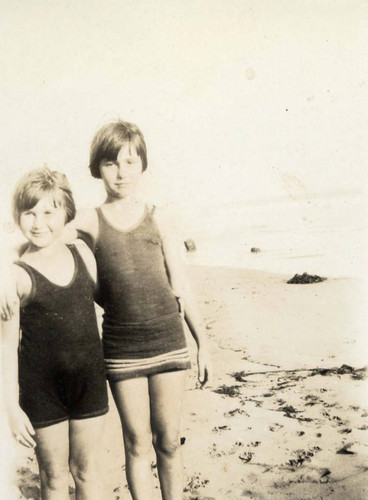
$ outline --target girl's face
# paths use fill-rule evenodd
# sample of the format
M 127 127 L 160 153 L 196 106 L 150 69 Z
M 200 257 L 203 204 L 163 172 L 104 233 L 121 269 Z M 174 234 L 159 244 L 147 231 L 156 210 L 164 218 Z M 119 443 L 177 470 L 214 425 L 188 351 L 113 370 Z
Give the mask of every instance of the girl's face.
M 64 207 L 60 206 L 55 206 L 55 201 L 50 193 L 41 198 L 34 207 L 21 213 L 19 219 L 19 226 L 23 234 L 26 238 L 34 247 L 41 248 L 47 247 L 60 240 L 62 234 L 65 226 L 66 214 Z
M 135 147 L 127 143 L 119 151 L 116 161 L 102 160 L 100 164 L 100 173 L 107 193 L 114 198 L 122 199 L 134 194 L 142 174 L 142 162 L 136 151 Z

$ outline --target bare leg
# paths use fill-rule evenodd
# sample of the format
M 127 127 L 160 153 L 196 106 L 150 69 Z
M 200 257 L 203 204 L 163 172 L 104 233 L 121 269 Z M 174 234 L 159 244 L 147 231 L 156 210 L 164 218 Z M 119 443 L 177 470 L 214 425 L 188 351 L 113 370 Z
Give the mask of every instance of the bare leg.
M 97 459 L 100 448 L 101 440 L 105 418 L 102 416 L 98 417 L 78 420 L 71 420 L 69 429 L 70 455 L 69 463 L 71 472 L 75 482 L 76 490 L 76 500 L 102 500 L 99 485 L 99 476 L 96 464 Z
M 186 370 L 177 371 L 162 373 L 149 377 L 149 384 L 151 407 L 151 421 L 153 436 L 153 441 L 157 456 L 157 460 L 158 472 L 161 486 L 162 496 L 163 500 L 181 500 L 183 497 L 183 468 L 180 441 L 180 435 L 181 413 L 185 387 Z
M 69 448 L 69 422 L 66 421 L 36 430 L 35 440 L 37 445 L 35 450 L 38 462 L 41 482 L 41 492 L 42 500 L 69 500 L 69 468 L 68 464 Z
M 154 496 L 153 478 L 151 468 L 152 437 L 150 419 L 150 407 L 149 398 L 148 381 L 146 377 L 123 380 L 122 381 L 111 384 L 111 388 L 117 408 L 119 412 L 123 430 L 126 464 L 126 474 L 128 483 L 133 500 L 152 500 Z

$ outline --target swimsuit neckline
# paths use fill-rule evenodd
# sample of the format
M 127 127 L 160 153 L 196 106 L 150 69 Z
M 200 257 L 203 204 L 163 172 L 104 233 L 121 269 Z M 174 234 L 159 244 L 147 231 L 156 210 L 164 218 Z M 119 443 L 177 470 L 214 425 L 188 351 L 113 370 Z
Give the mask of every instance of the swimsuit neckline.
M 74 269 L 72 277 L 69 283 L 65 285 L 60 285 L 54 282 L 48 278 L 41 272 L 33 266 L 24 261 L 20 261 L 18 262 L 26 265 L 26 266 L 30 268 L 41 276 L 53 286 L 54 286 L 61 289 L 66 289 L 71 287 L 74 283 L 76 278 L 77 272 L 77 263 L 76 256 L 71 246 L 66 245 L 72 255 L 74 263 Z
M 148 209 L 146 204 L 145 204 L 143 213 L 136 223 L 129 227 L 125 229 L 122 228 L 116 225 L 109 220 L 103 212 L 101 206 L 96 208 L 98 209 L 97 210 L 103 219 L 104 221 L 108 226 L 121 233 L 127 233 L 131 232 L 142 224 L 146 217 L 148 213 Z

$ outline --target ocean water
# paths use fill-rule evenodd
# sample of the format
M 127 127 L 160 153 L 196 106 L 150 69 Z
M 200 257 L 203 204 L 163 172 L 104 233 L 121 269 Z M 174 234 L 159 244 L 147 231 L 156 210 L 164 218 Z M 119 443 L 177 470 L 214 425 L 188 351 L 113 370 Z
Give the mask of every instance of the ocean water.
M 341 192 L 296 199 L 286 198 L 193 208 L 184 209 L 184 237 L 194 239 L 197 248 L 195 252 L 186 254 L 186 261 L 191 264 L 255 269 L 291 275 L 306 273 L 329 277 L 358 277 L 367 274 L 366 256 L 367 252 L 367 227 L 366 220 L 367 208 L 363 194 L 352 192 Z M 259 248 L 260 252 L 251 253 L 251 247 Z

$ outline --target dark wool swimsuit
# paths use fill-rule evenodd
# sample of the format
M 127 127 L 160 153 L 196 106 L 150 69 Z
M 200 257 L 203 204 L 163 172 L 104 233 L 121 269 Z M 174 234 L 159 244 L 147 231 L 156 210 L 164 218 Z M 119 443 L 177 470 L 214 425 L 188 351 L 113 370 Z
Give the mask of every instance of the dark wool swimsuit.
M 106 219 L 99 207 L 97 211 L 99 224 L 99 234 L 95 250 L 104 313 L 103 328 L 103 348 L 108 379 L 112 382 L 131 378 L 156 374 L 161 372 L 186 369 L 190 368 L 190 360 L 177 300 L 171 288 L 166 271 L 161 238 L 153 216 L 154 208 L 146 208 L 143 216 L 137 224 L 128 230 L 122 230 L 115 227 Z
M 32 290 L 28 304 L 20 309 L 20 325 L 22 334 L 19 351 L 19 377 L 20 405 L 27 415 L 35 428 L 45 427 L 65 420 L 90 418 L 105 414 L 108 410 L 106 379 L 101 343 L 98 331 L 93 298 L 94 285 L 82 258 L 74 245 L 68 245 L 74 259 L 75 270 L 71 282 L 65 286 L 59 286 L 51 282 L 33 267 L 22 261 L 16 263 L 30 275 L 32 283 Z

